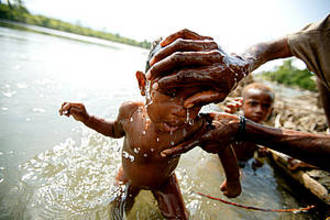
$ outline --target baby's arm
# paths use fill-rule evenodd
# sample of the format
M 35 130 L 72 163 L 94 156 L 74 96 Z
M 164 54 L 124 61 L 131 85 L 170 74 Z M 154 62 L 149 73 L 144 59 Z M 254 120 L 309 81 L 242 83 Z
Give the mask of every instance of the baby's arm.
M 107 121 L 88 114 L 85 107 L 82 103 L 74 103 L 64 102 L 61 107 L 59 111 L 60 115 L 64 115 L 68 117 L 72 115 L 73 116 L 75 120 L 80 121 L 90 128 L 106 136 L 117 138 L 123 137 L 125 133 L 122 126 L 121 121 L 126 116 L 129 109 L 127 104 L 124 104 L 120 107 L 119 114 L 116 120 L 112 121 Z
M 241 191 L 240 177 L 240 173 L 237 160 L 234 152 L 231 146 L 228 146 L 225 150 L 218 154 L 225 172 L 226 178 L 226 179 L 220 187 L 221 191 L 223 191 L 224 195 L 230 198 L 236 197 L 240 195 Z

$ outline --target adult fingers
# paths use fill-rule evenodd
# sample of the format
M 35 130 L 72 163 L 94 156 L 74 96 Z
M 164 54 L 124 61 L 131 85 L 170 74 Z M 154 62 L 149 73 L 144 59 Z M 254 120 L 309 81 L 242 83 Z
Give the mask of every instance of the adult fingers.
M 178 38 L 173 42 L 167 46 L 159 50 L 153 57 L 149 62 L 150 66 L 154 65 L 155 63 L 172 54 L 175 52 L 180 51 L 208 51 L 219 48 L 218 47 L 218 46 L 214 41 L 206 40 L 194 40 Z
M 201 105 L 211 103 L 216 103 L 222 101 L 226 98 L 227 94 L 227 93 L 210 90 L 208 91 L 203 91 L 193 95 L 188 98 L 184 101 L 184 107 L 187 108 L 191 108 L 196 105 Z
M 166 46 L 175 41 L 176 39 L 181 38 L 185 39 L 200 40 L 204 40 L 208 39 L 209 40 L 213 40 L 213 38 L 207 36 L 203 36 L 196 33 L 187 29 L 184 29 L 170 35 L 163 40 L 160 44 L 162 47 Z
M 209 74 L 210 72 L 215 73 L 217 72 L 218 67 L 216 66 L 209 66 L 205 67 L 201 67 L 192 69 L 183 69 L 177 72 L 167 76 L 165 76 L 161 78 L 155 83 L 158 90 L 162 92 L 166 91 L 170 88 L 186 87 L 203 86 L 217 87 L 217 83 L 215 81 Z
M 162 157 L 175 156 L 186 152 L 192 149 L 200 143 L 198 140 L 192 140 L 194 141 L 189 140 L 185 142 L 180 144 L 175 147 L 167 149 L 162 151 L 161 154 Z
M 164 59 L 158 62 L 151 67 L 146 75 L 147 79 L 151 80 L 165 73 L 173 72 L 174 69 L 177 69 L 181 67 L 198 66 L 208 66 L 217 63 L 222 63 L 223 58 L 223 54 L 218 50 L 212 50 L 206 52 L 202 51 L 202 52 L 197 51 L 189 52 L 176 52 L 172 54 Z

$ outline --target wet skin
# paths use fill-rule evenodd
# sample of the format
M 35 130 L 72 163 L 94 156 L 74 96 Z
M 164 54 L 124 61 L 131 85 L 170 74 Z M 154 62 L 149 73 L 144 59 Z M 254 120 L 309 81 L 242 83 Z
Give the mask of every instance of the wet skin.
M 204 94 L 201 96 L 197 93 L 187 98 L 184 104 L 187 108 L 196 105 L 214 102 L 216 103 L 224 100 L 231 90 L 235 88 L 236 83 L 246 76 L 247 74 L 266 62 L 274 59 L 290 57 L 292 55 L 289 49 L 286 37 L 273 41 L 260 43 L 252 46 L 245 51 L 242 55 L 230 54 L 225 53 L 216 43 L 211 37 L 201 35 L 186 29 L 184 29 L 166 37 L 160 44 L 162 48 L 152 57 L 150 62 L 151 66 L 147 74 L 148 79 L 153 80 L 157 79 L 157 88 L 161 91 L 180 86 L 181 87 L 199 86 Z
M 248 63 L 240 57 L 235 55 L 228 55 L 215 43 L 211 37 L 203 36 L 185 29 L 167 37 L 160 43 L 162 47 L 150 60 L 151 67 L 147 74 L 147 79 L 156 81 L 155 88 L 160 91 L 164 92 L 170 88 L 185 87 L 199 87 L 200 89 L 197 93 L 193 94 L 186 99 L 184 103 L 185 107 L 190 108 L 195 105 L 200 105 L 222 101 L 235 86 L 237 82 L 241 80 L 248 72 Z
M 199 88 L 190 88 L 179 91 L 174 91 L 171 96 L 163 94 L 153 89 L 150 90 L 146 104 L 138 102 L 129 102 L 122 104 L 119 110 L 119 114 L 116 120 L 109 122 L 89 115 L 84 106 L 80 103 L 63 103 L 59 114 L 68 116 L 72 115 L 76 120 L 81 121 L 87 126 L 107 136 L 118 138 L 125 136 L 122 152 L 122 167 L 119 172 L 117 178 L 117 184 L 126 184 L 128 196 L 123 202 L 120 195 L 115 202 L 116 205 L 124 204 L 125 210 L 129 210 L 134 205 L 134 199 L 138 194 L 141 189 L 147 189 L 152 191 L 157 201 L 163 216 L 170 218 L 188 219 L 188 215 L 184 203 L 174 172 L 180 157 L 163 157 L 161 154 L 162 151 L 185 141 L 193 141 L 208 130 L 206 119 L 197 115 L 201 107 L 194 107 L 188 110 L 182 106 L 186 97 L 196 92 Z M 227 197 L 234 197 L 240 194 L 241 190 L 239 179 L 239 173 L 235 156 L 231 148 L 222 153 L 222 162 L 225 170 L 227 179 L 222 185 L 221 189 Z M 138 80 L 142 96 L 149 92 L 145 90 L 145 80 L 143 72 L 137 72 L 136 76 Z M 208 143 L 200 145 L 207 148 Z
M 291 57 L 292 54 L 288 46 L 288 41 L 287 37 L 280 38 L 273 41 L 259 43 L 250 47 L 241 56 L 225 54 L 220 48 L 214 50 L 214 42 L 212 38 L 199 35 L 186 29 L 166 37 L 161 43 L 162 49 L 151 60 L 152 65 L 147 74 L 148 79 L 156 81 L 155 87 L 161 91 L 165 91 L 169 88 L 178 87 L 200 86 L 202 94 L 198 92 L 185 100 L 184 106 L 189 108 L 195 105 L 222 101 L 235 86 L 235 79 L 239 81 L 247 74 L 270 60 L 281 58 Z M 320 167 L 329 171 L 328 158 L 330 154 L 329 135 L 318 135 L 282 129 L 271 129 L 248 120 L 247 123 L 247 138 L 258 144 L 265 145 L 273 149 L 289 155 Z M 218 126 L 202 136 L 194 142 L 185 144 L 181 144 L 171 149 L 166 150 L 162 153 L 167 156 L 176 155 L 187 151 L 200 143 L 207 143 L 221 141 L 228 144 L 233 142 L 239 126 L 239 118 L 225 114 L 217 114 L 212 116 Z M 209 149 L 210 152 L 222 151 L 224 147 Z M 325 108 L 327 116 L 329 111 Z M 322 102 L 327 103 L 326 98 Z

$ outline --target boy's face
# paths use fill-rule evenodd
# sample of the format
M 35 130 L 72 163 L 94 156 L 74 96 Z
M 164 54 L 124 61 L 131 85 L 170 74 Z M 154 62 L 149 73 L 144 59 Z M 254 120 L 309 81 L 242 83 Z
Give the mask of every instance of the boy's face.
M 146 79 L 144 73 L 139 71 L 135 73 L 138 81 L 141 94 L 147 96 L 147 104 L 146 102 L 148 116 L 153 123 L 160 131 L 167 132 L 173 132 L 186 125 L 189 121 L 194 120 L 197 116 L 200 109 L 198 106 L 191 108 L 188 110 L 183 107 L 184 101 L 185 99 L 198 91 L 198 88 L 187 88 L 179 90 L 173 91 L 169 94 L 163 94 L 152 88 L 152 85 L 150 85 L 150 91 L 146 91 Z
M 151 89 L 150 93 L 151 101 L 147 105 L 147 111 L 149 116 L 151 120 L 160 131 L 167 132 L 173 132 L 181 128 L 187 124 L 190 120 L 194 120 L 197 116 L 200 109 L 200 107 L 193 107 L 188 110 L 182 106 L 186 98 L 194 93 L 195 89 L 188 88 L 181 91 L 177 91 L 175 94 L 171 95 L 164 94 L 157 91 L 158 90 Z
M 242 109 L 244 112 L 244 116 L 249 119 L 255 122 L 259 123 L 264 121 L 268 118 L 272 111 L 273 107 L 273 95 L 268 92 L 265 92 L 259 89 L 255 88 L 252 88 L 247 91 L 243 98 L 243 102 Z

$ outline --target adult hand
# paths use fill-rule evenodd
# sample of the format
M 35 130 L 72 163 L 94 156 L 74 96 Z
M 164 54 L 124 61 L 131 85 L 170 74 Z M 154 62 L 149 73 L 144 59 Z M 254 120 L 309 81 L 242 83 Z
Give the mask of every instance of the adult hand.
M 201 88 L 201 92 L 193 95 L 185 100 L 184 106 L 189 109 L 195 105 L 200 105 L 207 104 L 212 102 L 216 103 L 222 101 L 235 86 L 237 82 L 243 78 L 248 72 L 248 62 L 239 56 L 226 54 L 215 42 L 211 37 L 203 36 L 185 29 L 166 37 L 160 44 L 162 48 L 154 54 L 149 63 L 151 67 L 147 73 L 147 79 L 155 81 L 154 88 L 159 90 L 165 92 L 171 88 L 186 87 L 195 87 L 197 86 Z
M 175 156 L 186 152 L 192 149 L 196 146 L 200 146 L 206 151 L 210 153 L 221 153 L 227 146 L 233 142 L 238 131 L 239 123 L 239 116 L 232 115 L 225 113 L 210 113 L 206 115 L 212 122 L 209 130 L 200 136 L 200 137 L 193 140 L 189 140 L 178 145 L 165 150 L 161 152 L 161 157 Z M 221 148 L 218 147 L 221 146 Z

